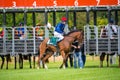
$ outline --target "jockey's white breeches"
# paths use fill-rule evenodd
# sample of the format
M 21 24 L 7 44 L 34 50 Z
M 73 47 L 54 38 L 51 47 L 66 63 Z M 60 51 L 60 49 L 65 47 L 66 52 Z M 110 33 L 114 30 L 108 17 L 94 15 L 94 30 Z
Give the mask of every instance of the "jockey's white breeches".
M 56 37 L 60 39 L 58 41 L 62 40 L 64 38 L 63 34 L 59 33 L 55 31 L 54 32 L 54 37 Z

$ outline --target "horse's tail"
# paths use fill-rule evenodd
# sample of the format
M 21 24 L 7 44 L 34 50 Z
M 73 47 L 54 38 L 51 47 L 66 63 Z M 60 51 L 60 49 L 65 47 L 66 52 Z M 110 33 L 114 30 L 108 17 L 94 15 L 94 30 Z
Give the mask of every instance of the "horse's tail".
M 39 49 L 38 54 L 44 54 L 47 48 L 47 43 L 49 39 L 50 38 L 46 38 L 40 43 L 39 47 L 38 51 Z

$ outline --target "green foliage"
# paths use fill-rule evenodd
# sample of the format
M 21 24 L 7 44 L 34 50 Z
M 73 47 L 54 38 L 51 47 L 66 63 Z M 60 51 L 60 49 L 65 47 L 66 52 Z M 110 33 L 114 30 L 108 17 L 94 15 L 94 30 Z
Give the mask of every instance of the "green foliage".
M 33 26 L 32 15 L 32 13 L 27 13 L 27 26 Z
M 41 26 L 45 25 L 45 17 L 44 13 L 36 13 L 36 24 L 40 23 Z
M 108 19 L 99 17 L 98 16 L 97 21 L 98 25 L 104 25 L 108 24 Z
M 19 25 L 20 22 L 24 22 L 24 14 L 22 13 L 16 13 L 16 18 L 15 16 L 16 22 L 16 26 L 20 26 Z
M 77 24 L 76 26 L 79 30 L 80 28 L 83 29 L 86 24 L 86 12 L 76 12 L 76 24 Z M 108 13 L 105 11 L 98 11 L 97 14 L 97 25 L 106 25 L 108 22 Z M 36 22 L 35 22 L 36 24 L 39 23 L 43 26 L 44 24 L 45 26 L 45 13 L 35 13 L 36 17 Z M 13 26 L 13 17 L 12 13 L 7 13 L 6 16 L 6 26 L 9 27 Z M 16 26 L 18 26 L 20 22 L 24 22 L 24 13 L 15 13 Z M 68 20 L 69 18 L 68 24 L 70 29 L 71 28 L 72 30 L 74 23 L 74 21 L 73 12 L 69 12 L 69 16 Z M 60 20 L 62 16 L 66 16 L 66 12 L 56 12 L 56 24 L 61 21 L 62 20 Z M 27 13 L 27 26 L 31 26 L 33 25 L 33 21 L 32 17 L 33 19 L 32 13 Z M 89 15 L 89 20 L 90 18 L 89 24 L 92 25 L 94 24 L 94 20 L 93 19 L 94 16 L 92 10 Z M 50 12 L 48 14 L 48 22 L 50 22 L 53 26 L 53 14 L 54 13 Z M 3 14 L 0 14 L 0 26 L 4 25 L 3 24 Z M 111 16 L 114 20 L 115 18 L 114 11 L 111 12 Z M 120 20 L 120 16 L 119 15 L 120 15 L 120 11 L 118 11 L 118 16 L 118 20 Z M 120 21 L 118 21 L 118 25 L 120 25 Z
M 2 18 L 3 18 L 1 13 L 0 16 L 0 28 L 2 25 Z

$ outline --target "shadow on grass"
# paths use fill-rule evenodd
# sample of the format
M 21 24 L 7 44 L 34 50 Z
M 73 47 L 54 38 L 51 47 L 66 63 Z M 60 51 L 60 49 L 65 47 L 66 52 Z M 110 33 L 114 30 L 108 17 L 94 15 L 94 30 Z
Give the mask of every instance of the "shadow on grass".
M 105 66 L 101 67 L 96 65 L 92 66 L 86 66 L 83 68 L 120 68 L 120 67 L 115 65 L 116 66 L 108 66 L 110 67 Z

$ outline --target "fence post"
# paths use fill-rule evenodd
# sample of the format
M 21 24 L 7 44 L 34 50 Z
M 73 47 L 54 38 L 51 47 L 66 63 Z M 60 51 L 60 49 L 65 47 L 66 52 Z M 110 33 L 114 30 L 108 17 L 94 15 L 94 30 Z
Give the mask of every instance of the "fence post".
M 98 56 L 98 27 L 96 26 L 94 26 L 94 30 L 96 37 L 95 35 L 96 41 L 96 53 Z
M 3 27 L 4 31 L 3 42 L 3 53 L 6 53 L 6 27 Z
M 14 39 L 15 34 L 14 36 L 15 29 L 13 27 L 12 30 L 12 55 L 15 55 L 15 39 L 14 41 L 15 37 Z
M 86 25 L 87 30 L 86 28 L 87 32 L 87 41 L 86 39 L 87 43 L 87 51 L 89 54 L 89 43 L 91 32 L 89 25 Z
M 120 55 L 120 27 L 118 27 L 118 55 Z
M 33 39 L 34 51 L 34 55 L 36 51 L 36 44 L 35 46 L 36 42 L 35 39 L 36 41 L 35 36 L 35 27 L 33 27 Z

